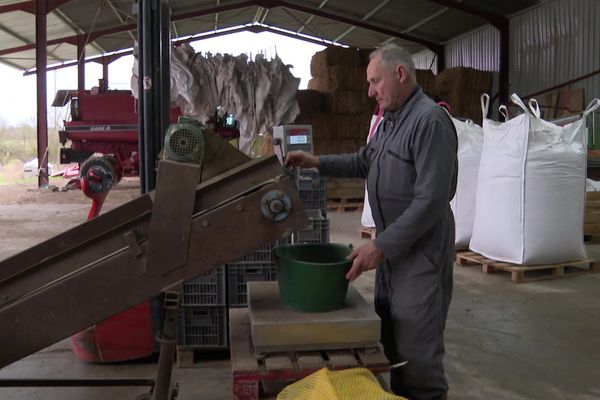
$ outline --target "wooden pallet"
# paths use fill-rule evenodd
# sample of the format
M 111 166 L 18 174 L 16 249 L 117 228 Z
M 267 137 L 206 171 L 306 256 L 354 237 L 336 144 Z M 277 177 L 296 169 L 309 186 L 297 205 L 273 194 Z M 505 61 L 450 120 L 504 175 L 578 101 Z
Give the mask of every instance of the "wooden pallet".
M 299 351 L 263 354 L 256 356 L 251 343 L 250 328 L 247 308 L 237 308 L 229 310 L 231 364 L 233 377 L 233 400 L 257 400 L 259 396 L 259 385 L 283 381 L 294 381 L 302 378 L 324 367 L 335 370 L 358 367 L 366 367 L 376 374 L 385 372 L 389 370 L 389 363 L 383 352 L 381 345 L 375 348 L 363 349 L 352 349 L 328 351 Z
M 364 203 L 364 198 L 327 198 L 327 209 L 330 211 L 346 212 L 349 211 L 362 211 Z
M 479 253 L 468 251 L 456 252 L 456 263 L 461 266 L 476 265 L 481 265 L 483 273 L 487 274 L 502 271 L 510 272 L 512 281 L 516 283 L 520 283 L 564 277 L 580 276 L 581 275 L 600 272 L 600 264 L 588 259 L 578 261 L 544 265 L 519 265 L 511 263 L 498 261 L 487 258 Z
M 362 239 L 375 239 L 376 237 L 376 230 L 375 228 L 365 227 L 360 227 L 358 230 L 359 234 Z

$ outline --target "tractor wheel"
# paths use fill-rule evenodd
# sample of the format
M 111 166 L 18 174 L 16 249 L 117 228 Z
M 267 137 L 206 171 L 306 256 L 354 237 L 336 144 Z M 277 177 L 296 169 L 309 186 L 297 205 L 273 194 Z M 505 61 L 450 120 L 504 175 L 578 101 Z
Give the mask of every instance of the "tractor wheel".
M 92 156 L 83 163 L 80 168 L 80 177 L 83 179 L 87 179 L 89 187 L 93 192 L 99 193 L 108 192 L 118 181 L 113 161 L 104 156 Z

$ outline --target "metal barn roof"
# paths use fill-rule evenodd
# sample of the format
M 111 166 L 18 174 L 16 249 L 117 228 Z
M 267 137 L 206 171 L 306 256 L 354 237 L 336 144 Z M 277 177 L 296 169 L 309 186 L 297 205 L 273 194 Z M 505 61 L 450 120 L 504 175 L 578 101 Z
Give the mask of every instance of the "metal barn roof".
M 333 42 L 359 48 L 371 48 L 387 42 L 395 42 L 414 52 L 428 48 L 432 49 L 457 36 L 499 18 L 504 18 L 547 0 L 304 0 L 232 0 L 170 0 L 172 21 L 171 30 L 173 39 L 218 32 L 227 28 L 237 27 L 254 31 L 269 30 L 284 30 L 284 34 L 310 40 L 301 35 L 307 35 L 325 44 Z M 89 58 L 131 48 L 136 35 L 137 5 L 135 0 L 47 0 L 47 56 L 49 65 L 77 61 L 77 40 L 85 42 L 85 56 Z M 36 32 L 35 0 L 21 1 L 0 0 L 0 62 L 22 70 L 35 68 L 35 50 Z

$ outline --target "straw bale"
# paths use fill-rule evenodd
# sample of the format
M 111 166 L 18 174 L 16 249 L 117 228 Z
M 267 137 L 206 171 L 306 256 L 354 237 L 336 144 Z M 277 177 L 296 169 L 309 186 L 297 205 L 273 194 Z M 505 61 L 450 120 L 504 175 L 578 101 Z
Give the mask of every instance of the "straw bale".
M 427 95 L 433 98 L 437 97 L 436 76 L 429 70 L 422 70 L 416 69 L 416 80 L 423 90 Z
M 323 93 L 323 111 L 336 114 L 353 114 L 369 112 L 375 108 L 375 100 L 368 98 L 368 91 L 346 90 L 339 91 L 329 92 Z
M 323 50 L 314 54 L 311 60 L 310 68 L 312 77 L 321 77 L 327 75 L 329 68 L 333 66 L 358 66 L 360 62 L 359 54 L 357 50 L 353 48 L 345 48 L 338 46 L 329 46 Z
M 436 79 L 437 91 L 440 96 L 445 95 L 455 90 L 476 92 L 483 93 L 490 91 L 492 83 L 492 73 L 488 71 L 482 71 L 470 68 L 462 67 L 448 68 L 439 73 Z
M 319 91 L 315 90 L 298 90 L 296 98 L 300 109 L 300 113 L 306 114 L 311 113 L 318 113 L 322 111 L 323 103 L 323 93 Z

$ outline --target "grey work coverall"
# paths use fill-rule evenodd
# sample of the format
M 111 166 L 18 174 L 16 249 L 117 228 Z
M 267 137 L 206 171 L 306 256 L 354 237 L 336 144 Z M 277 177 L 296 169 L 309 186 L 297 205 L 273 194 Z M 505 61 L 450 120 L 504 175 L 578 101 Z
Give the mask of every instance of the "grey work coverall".
M 384 260 L 377 269 L 375 293 L 375 308 L 382 321 L 382 341 L 391 365 L 406 360 L 408 365 L 392 370 L 391 383 L 393 392 L 411 399 L 436 399 L 447 391 L 448 387 L 442 364 L 444 349 L 443 333 L 452 293 L 452 282 L 454 240 L 454 220 L 449 204 L 456 187 L 457 163 L 457 141 L 456 132 L 450 117 L 417 87 L 399 110 L 386 113 L 373 140 L 354 154 L 320 156 L 320 171 L 323 175 L 365 178 L 377 233 L 375 244 L 384 253 Z

